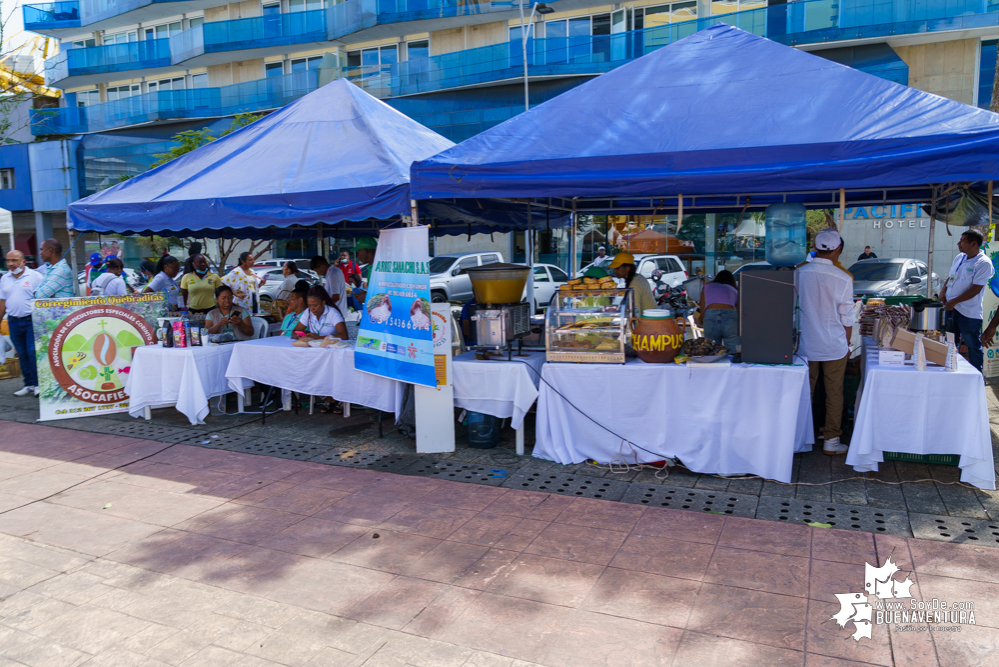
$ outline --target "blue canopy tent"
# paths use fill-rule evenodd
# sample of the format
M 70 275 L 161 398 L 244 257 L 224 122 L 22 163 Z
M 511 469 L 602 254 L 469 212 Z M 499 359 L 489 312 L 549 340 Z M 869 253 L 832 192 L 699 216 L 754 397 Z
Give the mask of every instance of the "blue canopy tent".
M 344 80 L 338 80 L 239 130 L 143 174 L 69 205 L 68 224 L 74 231 L 127 234 L 165 233 L 203 238 L 303 238 L 320 236 L 368 236 L 410 214 L 409 174 L 411 164 L 455 145 L 451 142 Z M 485 210 L 468 201 L 463 204 L 435 206 L 420 217 L 438 235 L 501 231 L 527 227 L 526 205 L 499 202 Z M 545 224 L 544 211 L 531 212 L 535 225 Z M 568 216 L 562 215 L 555 222 L 564 225 Z
M 413 166 L 411 196 L 421 200 L 477 197 L 511 199 L 533 198 L 535 205 L 566 211 L 598 213 L 759 210 L 776 201 L 800 201 L 811 209 L 929 200 L 932 184 L 999 180 L 999 115 L 890 82 L 720 23 L 609 72 Z

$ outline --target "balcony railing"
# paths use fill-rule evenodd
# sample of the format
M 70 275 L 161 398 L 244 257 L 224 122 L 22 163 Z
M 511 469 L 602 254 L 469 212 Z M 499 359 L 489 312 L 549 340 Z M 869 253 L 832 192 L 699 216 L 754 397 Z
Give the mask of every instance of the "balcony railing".
M 22 16 L 25 29 L 31 31 L 40 31 L 64 28 L 77 28 L 81 26 L 79 3 L 75 0 L 63 1 L 22 6 Z
M 32 110 L 32 133 L 36 135 L 59 135 L 102 131 L 161 120 L 215 117 L 278 108 L 318 89 L 318 70 L 308 70 L 277 77 L 212 88 L 159 91 L 90 106 Z
M 326 41 L 325 9 L 309 11 L 205 23 L 170 38 L 173 63 L 177 64 L 206 53 L 213 53 L 314 42 Z
M 170 51 L 170 39 L 164 38 L 93 47 L 69 49 L 47 60 L 45 64 L 45 76 L 47 85 L 55 84 L 71 76 L 79 76 L 171 66 Z
M 432 19 L 448 18 L 515 10 L 520 5 L 512 0 L 348 0 L 331 6 L 326 11 L 328 15 L 329 39 L 337 39 L 377 25 Z
M 567 76 L 600 74 L 719 22 L 790 45 L 818 43 L 880 34 L 889 35 L 999 26 L 999 5 L 988 4 L 989 0 L 936 0 L 930 4 L 901 0 L 886 4 L 881 0 L 848 0 L 840 15 L 839 0 L 801 0 L 791 3 L 612 35 L 539 39 L 529 41 L 527 55 L 529 76 Z M 523 76 L 523 56 L 519 40 L 382 66 L 351 68 L 337 66 L 330 58 L 322 65 L 378 97 L 387 98 L 518 79 Z M 233 105 L 201 104 L 208 92 L 204 90 L 162 92 L 82 109 L 59 110 L 52 121 L 35 126 L 35 134 L 58 134 L 96 131 L 159 119 L 225 115 Z M 170 39 L 175 59 L 180 53 L 207 52 L 250 42 L 257 46 L 266 39 L 291 39 L 290 34 L 308 35 L 322 10 L 282 15 L 291 19 L 269 34 L 265 32 L 267 24 L 257 19 L 209 23 Z M 64 73 L 115 67 L 114 57 L 127 69 L 152 64 L 127 50 L 149 42 L 66 51 L 69 63 L 55 75 L 65 77 Z M 270 90 L 270 79 L 208 91 L 234 90 L 227 98 Z M 294 85 L 256 108 L 278 107 L 277 99 L 295 99 L 294 91 L 310 92 L 313 88 Z M 108 49 L 103 57 L 79 60 L 83 53 Z M 145 105 L 146 111 L 132 111 L 135 104 Z

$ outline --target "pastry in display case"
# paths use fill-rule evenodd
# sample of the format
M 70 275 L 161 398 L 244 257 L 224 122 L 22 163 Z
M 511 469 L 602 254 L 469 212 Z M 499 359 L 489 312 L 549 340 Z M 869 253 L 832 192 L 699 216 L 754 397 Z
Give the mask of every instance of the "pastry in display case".
M 628 341 L 629 324 L 633 311 L 633 290 L 593 284 L 571 281 L 556 293 L 546 315 L 546 360 L 551 362 L 604 363 L 625 363 L 625 347 Z

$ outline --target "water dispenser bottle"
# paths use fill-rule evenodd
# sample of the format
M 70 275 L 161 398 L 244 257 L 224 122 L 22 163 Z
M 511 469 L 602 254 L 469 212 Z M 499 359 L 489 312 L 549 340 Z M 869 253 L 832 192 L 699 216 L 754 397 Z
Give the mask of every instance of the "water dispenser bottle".
M 781 203 L 768 206 L 765 212 L 765 232 L 766 236 L 765 255 L 767 263 L 777 267 L 793 267 L 805 261 L 807 254 L 807 236 L 806 209 L 803 204 L 791 203 Z

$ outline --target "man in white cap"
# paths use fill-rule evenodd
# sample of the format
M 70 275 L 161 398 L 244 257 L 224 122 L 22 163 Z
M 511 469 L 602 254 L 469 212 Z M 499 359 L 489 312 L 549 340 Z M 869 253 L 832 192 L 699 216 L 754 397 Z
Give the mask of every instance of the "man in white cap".
M 825 399 L 824 453 L 828 455 L 844 454 L 848 449 L 840 441 L 844 395 L 843 390 L 845 372 L 849 354 L 849 342 L 854 324 L 853 281 L 851 275 L 836 264 L 843 250 L 843 239 L 835 229 L 824 229 L 817 234 L 815 240 L 816 256 L 812 261 L 797 268 L 795 276 L 800 308 L 800 337 L 799 354 L 808 361 L 811 389 L 813 396 L 819 373 L 824 377 Z

